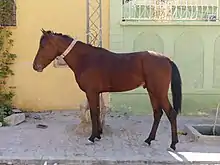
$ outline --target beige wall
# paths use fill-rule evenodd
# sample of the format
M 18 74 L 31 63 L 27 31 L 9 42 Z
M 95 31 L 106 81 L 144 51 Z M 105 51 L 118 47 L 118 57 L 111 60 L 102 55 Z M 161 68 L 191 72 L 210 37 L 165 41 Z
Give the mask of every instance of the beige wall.
M 13 31 L 13 35 L 15 42 L 13 50 L 17 55 L 18 57 L 14 66 L 15 76 L 11 79 L 10 83 L 16 86 L 16 95 L 14 99 L 14 104 L 19 108 L 36 111 L 43 110 L 48 110 L 77 109 L 80 103 L 85 97 L 84 93 L 81 92 L 76 83 L 72 71 L 68 68 L 54 68 L 52 64 L 45 69 L 43 73 L 38 73 L 32 70 L 32 63 L 39 45 L 39 41 L 41 34 L 40 29 L 51 30 L 58 32 L 66 33 L 77 37 L 79 40 L 86 41 L 86 0 L 67 0 L 63 1 L 59 0 L 16 0 L 17 4 L 17 26 Z M 103 41 L 104 39 L 103 47 L 108 48 L 109 44 L 109 1 L 103 1 Z

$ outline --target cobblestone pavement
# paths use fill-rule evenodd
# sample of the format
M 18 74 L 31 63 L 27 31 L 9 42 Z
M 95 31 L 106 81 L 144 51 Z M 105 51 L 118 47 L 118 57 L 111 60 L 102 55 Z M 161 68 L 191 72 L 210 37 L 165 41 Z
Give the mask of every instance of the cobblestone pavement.
M 165 115 L 163 117 L 157 133 L 156 139 L 151 146 L 144 144 L 144 141 L 148 135 L 152 124 L 152 116 L 137 116 L 121 115 L 114 113 L 108 114 L 106 123 L 107 125 L 104 130 L 104 134 L 101 140 L 92 145 L 87 145 L 87 136 L 80 136 L 75 134 L 74 129 L 79 122 L 78 116 L 78 112 L 74 111 L 55 111 L 55 112 L 36 114 L 30 114 L 24 123 L 14 127 L 0 127 L 0 162 L 7 162 L 13 161 L 19 165 L 19 162 L 28 160 L 34 164 L 41 164 L 38 162 L 45 160 L 50 160 L 49 163 L 56 161 L 62 164 L 98 164 L 121 164 L 125 163 L 134 164 L 165 164 L 167 163 L 176 165 L 187 162 L 193 164 L 204 162 L 220 162 L 220 144 L 213 143 L 205 144 L 201 144 L 191 141 L 186 135 L 179 135 L 179 141 L 176 152 L 172 152 L 167 150 L 170 144 L 171 139 L 170 128 L 170 124 Z M 209 124 L 213 123 L 213 119 L 209 118 L 178 116 L 178 125 L 179 131 L 181 131 L 185 123 L 204 124 Z M 49 127 L 45 129 L 36 128 L 36 124 L 45 124 Z

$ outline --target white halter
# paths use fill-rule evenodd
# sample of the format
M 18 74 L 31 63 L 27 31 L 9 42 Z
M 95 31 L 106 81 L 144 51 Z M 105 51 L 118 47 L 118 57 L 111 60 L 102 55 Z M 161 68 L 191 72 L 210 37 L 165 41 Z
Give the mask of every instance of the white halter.
M 60 56 L 61 58 L 65 58 L 69 52 L 70 52 L 75 45 L 77 41 L 77 39 L 73 39 L 73 40 L 67 48 Z

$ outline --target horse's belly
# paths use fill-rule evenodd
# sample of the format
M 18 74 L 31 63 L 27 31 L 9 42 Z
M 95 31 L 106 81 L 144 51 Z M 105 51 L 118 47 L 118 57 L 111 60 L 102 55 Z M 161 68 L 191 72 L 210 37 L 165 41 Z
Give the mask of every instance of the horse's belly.
M 111 92 L 115 92 L 126 91 L 132 90 L 141 86 L 145 86 L 145 84 L 141 77 L 129 75 L 121 75 L 120 77 L 113 79 L 112 79 L 110 87 Z

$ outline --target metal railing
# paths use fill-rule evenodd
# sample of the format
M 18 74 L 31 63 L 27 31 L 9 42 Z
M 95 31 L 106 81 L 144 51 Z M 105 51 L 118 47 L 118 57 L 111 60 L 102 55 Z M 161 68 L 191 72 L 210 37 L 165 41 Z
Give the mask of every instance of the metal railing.
M 180 20 L 191 21 L 217 21 L 218 19 L 218 0 L 122 0 L 122 20 L 127 21 L 125 20 L 136 21 L 150 21 L 154 20 L 159 21 L 176 21 Z

